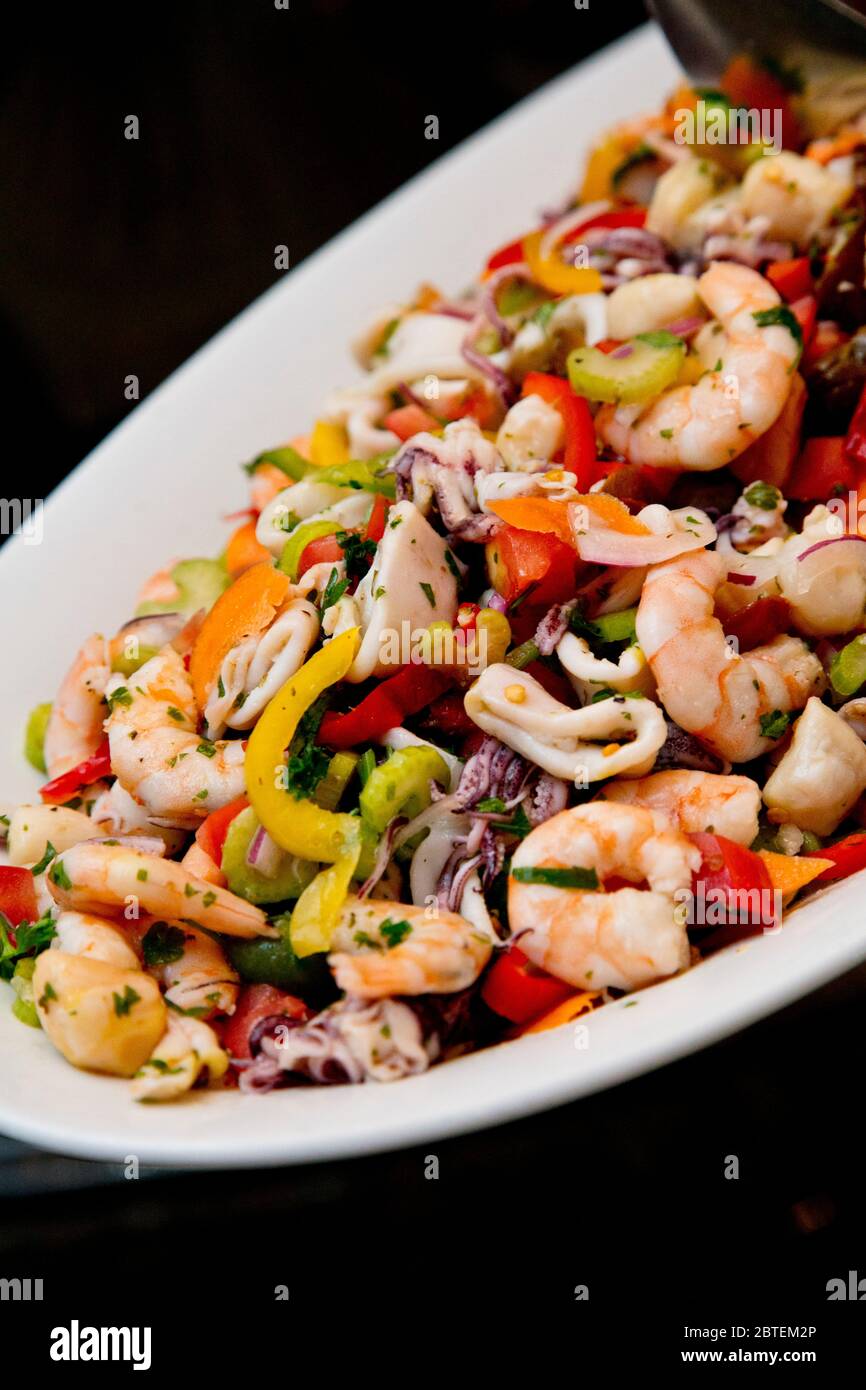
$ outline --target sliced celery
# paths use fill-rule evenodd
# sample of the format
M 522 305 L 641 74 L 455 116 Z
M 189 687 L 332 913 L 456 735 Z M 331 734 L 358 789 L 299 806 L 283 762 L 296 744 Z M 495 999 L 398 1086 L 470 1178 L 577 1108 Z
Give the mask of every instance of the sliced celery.
M 676 381 L 687 348 L 683 340 L 667 332 L 657 332 L 638 336 L 629 343 L 630 352 L 625 357 L 606 353 L 595 347 L 577 347 L 568 356 L 567 367 L 570 384 L 576 393 L 590 400 L 614 404 L 640 403 L 658 396 Z

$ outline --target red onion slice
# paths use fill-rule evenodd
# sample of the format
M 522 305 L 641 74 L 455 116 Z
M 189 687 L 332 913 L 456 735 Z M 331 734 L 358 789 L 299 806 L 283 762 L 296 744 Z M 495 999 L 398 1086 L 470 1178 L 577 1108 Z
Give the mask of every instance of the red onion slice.
M 278 872 L 284 856 L 284 852 L 271 838 L 262 825 L 258 827 L 249 845 L 246 856 L 246 862 L 249 867 L 254 869 L 268 879 L 274 879 Z

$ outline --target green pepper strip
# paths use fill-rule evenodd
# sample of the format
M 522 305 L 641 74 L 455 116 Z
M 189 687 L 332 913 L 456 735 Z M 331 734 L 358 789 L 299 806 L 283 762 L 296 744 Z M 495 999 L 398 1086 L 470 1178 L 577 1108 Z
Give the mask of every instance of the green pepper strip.
M 326 688 L 343 679 L 353 662 L 359 642 L 359 630 L 354 627 L 334 638 L 299 669 L 270 701 L 250 736 L 245 759 L 245 774 L 249 799 L 262 825 L 284 850 L 307 860 L 323 861 L 331 866 L 318 873 L 299 898 L 292 916 L 291 942 L 299 958 L 329 947 L 362 850 L 362 827 L 359 817 L 326 811 L 310 800 L 287 796 L 282 777 L 286 752 L 302 715 Z

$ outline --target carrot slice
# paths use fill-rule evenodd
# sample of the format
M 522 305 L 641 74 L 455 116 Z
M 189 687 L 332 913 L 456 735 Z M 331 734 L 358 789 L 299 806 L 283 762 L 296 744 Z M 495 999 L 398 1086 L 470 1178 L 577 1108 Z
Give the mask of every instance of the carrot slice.
M 256 538 L 256 521 L 250 518 L 236 530 L 229 540 L 225 555 L 225 562 L 229 573 L 234 579 L 257 563 L 270 562 L 270 553 Z
M 788 855 L 762 850 L 758 852 L 767 869 L 773 889 L 782 892 L 784 902 L 789 901 L 797 891 L 819 876 L 833 862 L 825 858 Z
M 206 617 L 193 648 L 190 663 L 190 676 L 198 708 L 202 710 L 225 657 L 231 649 L 246 638 L 262 631 L 267 627 L 288 595 L 291 581 L 269 561 L 255 564 L 240 575 L 220 597 Z
M 553 533 L 561 540 L 574 547 L 573 533 L 571 523 L 571 508 L 585 506 L 609 529 L 632 535 L 650 535 L 649 529 L 629 512 L 628 508 L 616 497 L 601 493 L 578 494 L 572 501 L 557 501 L 550 499 L 531 497 L 504 499 L 488 504 L 491 511 L 507 523 L 520 529 Z

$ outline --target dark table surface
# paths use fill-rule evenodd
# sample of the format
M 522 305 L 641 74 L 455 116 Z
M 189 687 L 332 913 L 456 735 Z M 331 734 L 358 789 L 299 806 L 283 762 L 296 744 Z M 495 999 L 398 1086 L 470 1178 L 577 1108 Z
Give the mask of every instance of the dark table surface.
M 6 466 L 43 495 L 124 415 L 123 377 L 134 370 L 146 393 L 274 279 L 273 246 L 285 242 L 295 263 L 431 160 L 549 78 L 643 19 L 639 2 L 578 9 L 567 0 L 422 7 L 351 5 L 337 0 L 232 6 L 194 3 L 89 11 L 58 6 L 50 25 L 34 13 L 10 18 L 0 120 L 0 320 L 6 392 Z M 724 1276 L 734 1300 L 753 1287 L 813 1300 L 836 1272 L 866 1264 L 861 1173 L 864 967 L 728 1041 L 602 1095 L 508 1126 L 410 1151 L 306 1168 L 207 1174 L 146 1172 L 133 1184 L 113 1167 L 55 1157 L 0 1139 L 0 1251 L 4 1267 L 92 1255 L 94 1261 L 134 1240 L 137 1267 L 161 1261 L 168 1243 L 209 1247 L 215 1220 L 265 1251 L 254 1280 L 276 1278 L 273 1240 L 313 1252 L 326 1241 L 406 1240 L 452 1280 L 489 1281 L 523 1243 L 535 1250 L 535 1280 L 551 1300 L 567 1300 L 587 1272 L 622 1282 L 632 1269 L 678 1265 L 683 1290 L 698 1297 L 707 1280 Z M 121 128 L 128 114 L 137 114 L 148 138 L 127 143 Z M 424 140 L 424 118 L 434 112 L 441 119 L 439 145 Z M 429 1151 L 441 1160 L 438 1183 L 423 1177 Z M 739 1158 L 739 1179 L 724 1177 L 730 1155 Z

